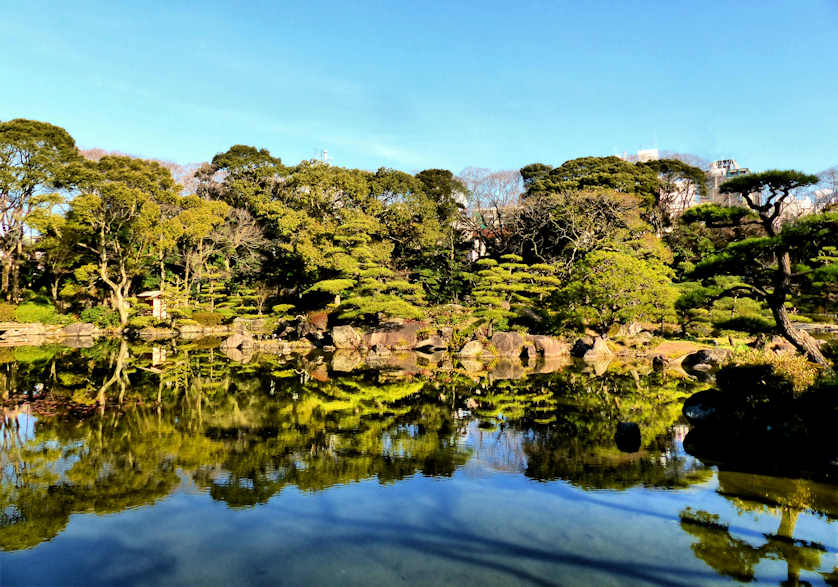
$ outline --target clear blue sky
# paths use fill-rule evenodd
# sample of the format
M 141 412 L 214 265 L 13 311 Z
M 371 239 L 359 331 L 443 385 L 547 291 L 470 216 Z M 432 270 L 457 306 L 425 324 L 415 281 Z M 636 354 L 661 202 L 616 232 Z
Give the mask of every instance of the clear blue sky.
M 290 164 L 327 147 L 336 164 L 372 169 L 384 165 L 410 170 L 441 166 L 457 171 L 468 165 L 507 169 L 538 161 L 556 164 L 579 155 L 604 155 L 650 147 L 695 153 L 709 158 L 732 157 L 753 168 L 797 168 L 815 173 L 838 162 L 838 0 L 671 1 L 553 2 L 510 1 L 328 2 L 127 2 L 0 1 L 0 120 L 21 117 L 45 120 L 66 127 L 81 145 L 187 162 L 202 161 L 238 142 L 266 147 Z

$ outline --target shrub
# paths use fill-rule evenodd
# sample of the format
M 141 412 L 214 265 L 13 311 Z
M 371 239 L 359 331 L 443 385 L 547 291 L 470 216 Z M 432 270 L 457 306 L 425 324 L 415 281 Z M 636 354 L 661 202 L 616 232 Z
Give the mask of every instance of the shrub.
M 225 314 L 218 312 L 197 311 L 192 313 L 192 319 L 201 325 L 210 327 L 219 326 L 225 318 Z
M 725 320 L 716 322 L 715 325 L 720 332 L 731 331 L 743 332 L 752 334 L 767 333 L 773 333 L 776 329 L 773 321 L 759 316 L 739 316 Z
M 10 322 L 15 320 L 16 316 L 16 306 L 12 304 L 6 303 L 0 303 L 0 322 Z
M 135 329 L 141 329 L 154 326 L 157 321 L 153 316 L 147 315 L 143 315 L 141 316 L 135 316 L 130 319 L 128 323 L 128 327 Z
M 40 304 L 33 302 L 25 302 L 16 307 L 15 316 L 16 321 L 23 323 L 38 323 L 53 324 L 61 322 L 60 318 L 55 307 L 48 304 Z
M 80 314 L 80 319 L 84 322 L 92 323 L 101 328 L 105 328 L 119 325 L 119 315 L 115 310 L 100 305 L 84 309 Z
M 745 377 L 741 383 L 745 385 L 751 385 L 762 382 L 778 391 L 788 390 L 799 393 L 813 386 L 821 373 L 821 368 L 800 355 L 789 353 L 778 353 L 748 348 L 737 348 L 732 354 L 725 368 L 717 374 L 717 380 L 720 386 L 724 388 L 727 377 L 726 372 L 734 373 L 733 368 L 741 369 L 746 367 L 754 370 L 752 374 Z M 739 385 L 731 383 L 728 388 L 734 389 Z M 765 374 L 761 376 L 754 376 L 757 372 Z

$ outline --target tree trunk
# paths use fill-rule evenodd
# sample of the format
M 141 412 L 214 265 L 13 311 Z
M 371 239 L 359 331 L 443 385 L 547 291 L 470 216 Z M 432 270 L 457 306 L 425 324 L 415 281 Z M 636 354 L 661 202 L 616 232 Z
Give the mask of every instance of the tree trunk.
M 11 251 L 7 250 L 3 250 L 2 273 L 2 277 L 0 283 L 0 289 L 8 301 L 9 298 L 9 286 L 11 271 L 11 264 L 12 260 Z
M 771 309 L 779 331 L 782 336 L 787 340 L 801 353 L 814 362 L 828 367 L 829 363 L 821 352 L 815 339 L 806 333 L 798 329 L 791 323 L 784 305 L 776 307 L 771 303 Z
M 22 235 L 18 237 L 15 249 L 15 253 L 12 259 L 12 270 L 11 293 L 12 300 L 17 301 L 20 294 L 20 261 L 22 257 Z
M 115 288 L 112 297 L 112 302 L 120 317 L 120 324 L 123 328 L 128 324 L 128 309 L 123 295 L 119 288 Z
M 767 300 L 780 334 L 787 340 L 801 353 L 812 361 L 820 365 L 826 366 L 830 365 L 821 352 L 816 341 L 806 333 L 796 328 L 789 319 L 785 304 L 791 284 L 791 263 L 789 251 L 784 248 L 778 248 L 775 252 L 777 260 L 777 272 L 775 278 L 773 295 L 769 296 Z M 773 226 L 767 229 L 770 234 L 774 231 Z

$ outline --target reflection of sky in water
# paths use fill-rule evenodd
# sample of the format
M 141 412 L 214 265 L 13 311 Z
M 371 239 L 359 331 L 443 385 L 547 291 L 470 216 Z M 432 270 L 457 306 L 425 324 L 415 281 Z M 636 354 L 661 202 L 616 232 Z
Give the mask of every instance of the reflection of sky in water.
M 24 410 L 7 416 L 4 427 L 1 543 L 15 546 L 0 554 L 0 585 L 107 584 L 129 585 L 340 584 L 618 585 L 627 584 L 686 585 L 727 582 L 745 567 L 758 580 L 776 584 L 787 579 L 792 562 L 799 559 L 798 578 L 818 584 L 838 565 L 838 524 L 808 509 L 838 513 L 838 488 L 803 482 L 776 486 L 771 498 L 798 500 L 791 541 L 776 538 L 789 512 L 759 505 L 760 477 L 711 471 L 683 450 L 686 427 L 679 423 L 680 389 L 660 390 L 661 401 L 634 392 L 636 379 L 626 374 L 623 388 L 617 375 L 601 395 L 604 379 L 587 389 L 584 381 L 550 380 L 533 387 L 488 387 L 473 395 L 457 390 L 458 403 L 436 388 L 429 393 L 349 376 L 318 383 L 270 385 L 248 373 L 240 377 L 211 363 L 220 375 L 242 386 L 198 395 L 191 386 L 159 411 L 144 406 L 89 415 L 87 420 L 49 420 L 38 435 L 39 421 Z M 616 422 L 638 418 L 644 445 L 639 453 L 621 454 L 614 441 Z M 56 514 L 30 544 L 10 534 L 28 528 L 14 517 L 32 511 L 34 523 L 48 505 Z M 156 398 L 157 376 L 140 374 L 144 379 L 130 391 L 140 394 L 145 384 Z M 88 498 L 90 480 L 101 493 Z
M 29 550 L 0 554 L 1 585 L 32 584 L 69 584 L 172 585 L 293 584 L 497 584 L 640 584 L 681 585 L 729 581 L 691 554 L 695 539 L 682 528 L 679 517 L 686 507 L 718 514 L 733 537 L 758 547 L 777 528 L 779 514 L 737 511 L 735 504 L 717 493 L 717 475 L 686 489 L 672 490 L 633 487 L 626 490 L 583 490 L 563 480 L 538 483 L 520 474 L 527 467 L 523 444 L 529 435 L 512 430 L 482 429 L 472 420 L 460 439 L 472 456 L 451 478 L 415 475 L 388 485 L 371 479 L 307 493 L 290 486 L 264 504 L 237 510 L 211 499 L 183 472 L 178 489 L 156 504 L 105 515 L 74 514 L 62 534 Z M 819 569 L 827 571 L 838 565 L 838 536 L 835 524 L 829 524 L 820 516 L 803 513 L 798 520 L 794 537 L 825 545 Z M 786 562 L 767 558 L 754 566 L 757 579 L 777 584 L 786 578 Z M 674 431 L 672 454 L 682 456 L 679 431 Z M 819 574 L 803 571 L 801 578 L 821 582 Z M 214 477 L 222 481 L 227 473 L 219 471 Z

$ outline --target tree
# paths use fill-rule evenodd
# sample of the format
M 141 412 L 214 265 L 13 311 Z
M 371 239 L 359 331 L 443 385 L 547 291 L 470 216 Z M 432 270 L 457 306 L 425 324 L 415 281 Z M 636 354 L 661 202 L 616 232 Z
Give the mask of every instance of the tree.
M 64 129 L 48 123 L 23 119 L 16 119 L 0 124 L 0 249 L 3 258 L 0 291 L 9 299 L 17 299 L 19 292 L 19 271 L 23 253 L 25 229 L 31 216 L 38 208 L 45 207 L 50 208 L 56 203 L 54 198 L 44 197 L 48 191 L 71 187 L 80 159 L 74 140 Z
M 440 169 L 427 169 L 416 174 L 416 178 L 422 183 L 425 193 L 436 205 L 439 221 L 444 226 L 450 225 L 457 217 L 465 204 L 468 191 L 465 185 L 448 170 Z
M 595 251 L 587 254 L 560 295 L 569 319 L 584 322 L 603 335 L 607 334 L 613 324 L 635 321 L 662 321 L 674 314 L 673 306 L 678 294 L 677 290 L 672 284 L 666 267 L 659 263 L 642 260 L 625 253 L 610 251 Z
M 526 188 L 525 198 L 538 194 L 604 188 L 623 193 L 634 194 L 641 198 L 646 206 L 651 209 L 661 187 L 656 173 L 646 166 L 630 163 L 615 156 L 608 157 L 584 157 L 567 161 L 555 169 L 542 164 L 534 164 L 524 167 L 521 172 Z
M 651 226 L 642 219 L 643 205 L 639 197 L 610 190 L 594 190 L 570 191 L 530 195 L 507 221 L 502 232 L 495 232 L 487 242 L 487 250 L 500 253 L 511 252 L 522 256 L 527 263 L 548 263 L 560 265 L 565 272 L 569 272 L 574 263 L 590 251 L 603 248 L 625 247 L 627 243 L 639 243 L 646 235 L 651 235 Z
M 834 219 L 828 216 L 822 219 L 824 224 L 819 226 L 819 219 L 808 218 L 799 224 L 798 228 L 786 234 L 782 223 L 782 214 L 784 206 L 797 190 L 816 183 L 818 177 L 795 171 L 773 171 L 735 177 L 722 184 L 719 190 L 723 193 L 740 195 L 757 219 L 762 231 L 762 235 L 732 242 L 723 250 L 699 263 L 694 272 L 696 276 L 705 278 L 721 274 L 740 276 L 743 283 L 734 288 L 737 292 L 766 303 L 774 318 L 778 332 L 801 352 L 817 363 L 827 365 L 826 360 L 812 337 L 797 328 L 791 323 L 786 306 L 801 276 L 792 263 L 807 260 L 805 252 L 811 248 L 800 246 L 809 238 L 817 235 L 821 247 L 838 245 L 838 233 Z M 754 218 L 742 209 L 708 206 L 703 215 L 706 219 L 711 212 L 719 226 L 727 219 L 727 225 L 739 225 Z
M 472 293 L 476 306 L 475 315 L 491 327 L 496 327 L 502 330 L 508 328 L 510 320 L 523 315 L 544 315 L 544 309 L 548 301 L 561 285 L 560 280 L 554 276 L 555 269 L 551 265 L 545 264 L 526 265 L 520 256 L 509 254 L 501 257 L 500 263 L 492 259 L 481 259 L 475 264 L 480 268 L 477 274 L 477 282 Z
M 658 234 L 662 233 L 663 228 L 669 226 L 673 218 L 681 215 L 700 198 L 707 197 L 707 176 L 703 170 L 676 159 L 659 159 L 637 164 L 652 170 L 658 175 L 659 183 L 659 189 L 656 201 L 656 213 L 654 218 Z
M 175 202 L 179 189 L 172 179 L 170 172 L 157 163 L 120 156 L 107 156 L 94 163 L 88 163 L 81 185 L 82 193 L 72 201 L 69 218 L 78 225 L 81 239 L 79 244 L 93 255 L 99 279 L 109 288 L 112 307 L 119 313 L 121 326 L 127 325 L 129 308 L 127 299 L 135 278 L 147 272 L 157 261 L 156 247 L 162 231 L 160 202 Z

